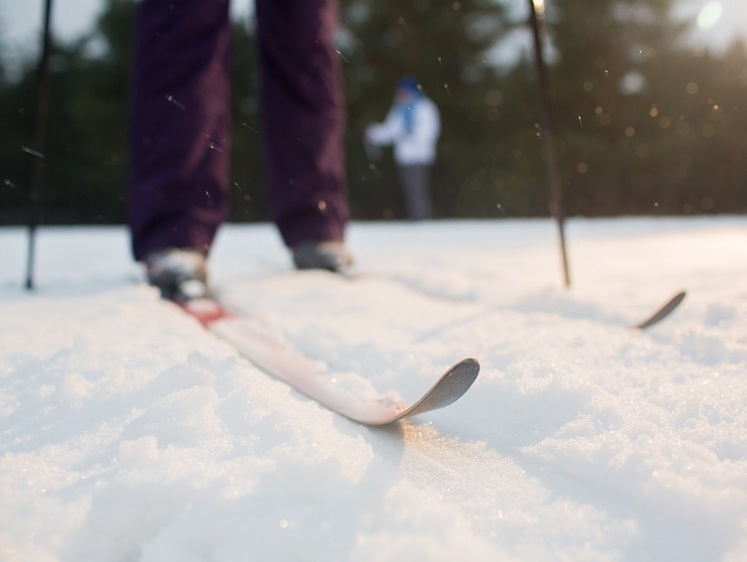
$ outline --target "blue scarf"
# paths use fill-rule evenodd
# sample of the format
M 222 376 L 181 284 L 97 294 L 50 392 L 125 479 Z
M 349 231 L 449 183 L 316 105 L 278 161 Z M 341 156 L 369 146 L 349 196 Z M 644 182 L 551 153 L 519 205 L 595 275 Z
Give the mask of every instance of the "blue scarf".
M 422 95 L 418 92 L 411 92 L 411 96 L 408 101 L 399 103 L 397 105 L 397 109 L 401 115 L 404 123 L 405 132 L 410 136 L 414 130 L 414 118 L 415 108 Z

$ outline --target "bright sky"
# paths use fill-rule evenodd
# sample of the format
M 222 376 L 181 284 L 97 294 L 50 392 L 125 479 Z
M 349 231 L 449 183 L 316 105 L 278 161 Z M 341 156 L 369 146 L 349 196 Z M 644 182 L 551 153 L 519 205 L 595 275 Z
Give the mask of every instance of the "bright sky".
M 41 27 L 44 0 L 0 0 L 0 27 L 2 34 L 11 45 L 36 41 L 38 31 Z M 52 0 L 53 29 L 57 35 L 64 39 L 71 39 L 77 37 L 93 25 L 95 19 L 105 4 L 105 0 Z M 252 0 L 233 0 L 232 9 L 235 15 L 248 13 Z
M 699 30 L 696 34 L 697 38 L 715 47 L 722 47 L 736 35 L 740 34 L 747 38 L 747 2 L 743 0 L 680 0 L 682 8 L 678 11 L 688 15 L 699 15 L 697 19 Z M 44 0 L 0 0 L 0 28 L 8 46 L 15 51 L 29 44 L 33 47 L 38 40 L 38 31 L 41 25 Z M 53 0 L 53 27 L 56 34 L 64 39 L 71 39 L 86 31 L 91 25 L 104 4 L 104 0 Z M 253 0 L 233 0 L 232 11 L 236 14 L 247 14 L 251 9 Z
M 680 0 L 682 6 L 679 12 L 688 16 L 693 15 L 696 19 L 696 28 L 695 37 L 700 40 L 718 48 L 724 47 L 737 35 L 747 40 L 747 2 L 743 0 Z
M 9 43 L 32 41 L 36 40 L 35 34 L 41 26 L 44 0 L 0 0 L 0 23 L 3 35 Z M 102 0 L 53 0 L 53 27 L 64 39 L 74 37 L 84 30 L 93 20 L 103 2 Z

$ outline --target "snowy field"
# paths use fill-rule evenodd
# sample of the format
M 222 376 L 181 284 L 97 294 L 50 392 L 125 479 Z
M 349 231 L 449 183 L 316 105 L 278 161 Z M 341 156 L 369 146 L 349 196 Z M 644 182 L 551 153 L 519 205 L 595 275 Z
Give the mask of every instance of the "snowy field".
M 335 415 L 261 372 L 142 283 L 140 269 L 129 261 L 127 233 L 121 228 L 46 228 L 38 239 L 37 291 L 29 296 L 22 288 L 26 243 L 22 229 L 0 229 L 0 558 L 3 562 L 220 561 L 519 561 L 738 562 L 747 560 L 747 217 L 678 219 L 571 220 L 567 231 L 573 288 L 563 289 L 555 224 L 548 220 L 352 224 L 349 241 L 359 263 L 352 280 L 318 272 L 294 273 L 272 226 L 229 226 L 222 230 L 212 258 L 213 282 L 228 303 L 278 329 L 302 352 L 325 363 L 330 377 L 356 381 L 412 400 L 454 361 L 473 355 L 483 367 L 474 387 L 456 404 L 395 426 L 371 429 Z M 681 288 L 689 295 L 671 317 L 644 333 L 628 328 Z

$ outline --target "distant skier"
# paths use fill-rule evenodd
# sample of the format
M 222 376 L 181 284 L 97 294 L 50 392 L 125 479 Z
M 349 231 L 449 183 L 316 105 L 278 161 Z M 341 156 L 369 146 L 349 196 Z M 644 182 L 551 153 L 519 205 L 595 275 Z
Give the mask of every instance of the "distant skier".
M 207 256 L 217 230 L 227 216 L 229 192 L 230 122 L 230 31 L 229 0 L 181 0 L 177 2 L 141 0 L 136 21 L 132 111 L 129 216 L 134 257 L 145 264 L 149 280 L 167 298 L 184 301 L 207 295 Z M 262 136 L 272 216 L 297 268 L 343 269 L 353 261 L 342 240 L 349 214 L 343 150 L 344 102 L 339 58 L 332 40 L 338 21 L 337 0 L 256 0 L 255 7 L 258 40 Z
M 438 109 L 434 102 L 426 96 L 415 78 L 407 77 L 399 81 L 395 89 L 394 103 L 383 122 L 368 125 L 365 134 L 365 141 L 373 146 L 393 145 L 395 162 L 398 168 L 400 182 L 404 191 L 408 217 L 415 221 L 431 218 L 433 214 L 430 191 L 430 170 L 436 159 L 436 147 L 440 132 L 440 117 Z

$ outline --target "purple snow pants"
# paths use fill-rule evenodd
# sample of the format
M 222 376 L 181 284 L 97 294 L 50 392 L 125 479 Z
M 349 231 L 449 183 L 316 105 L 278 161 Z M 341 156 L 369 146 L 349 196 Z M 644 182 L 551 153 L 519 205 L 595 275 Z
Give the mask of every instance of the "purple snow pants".
M 138 8 L 133 76 L 129 213 L 134 257 L 139 261 L 153 251 L 169 247 L 197 248 L 207 254 L 219 225 L 226 217 L 228 206 L 230 145 L 229 0 L 142 0 Z M 286 245 L 291 246 L 303 240 L 342 240 L 348 213 L 343 147 L 344 103 L 340 66 L 331 41 L 338 19 L 337 0 L 256 0 L 263 146 L 271 212 Z

